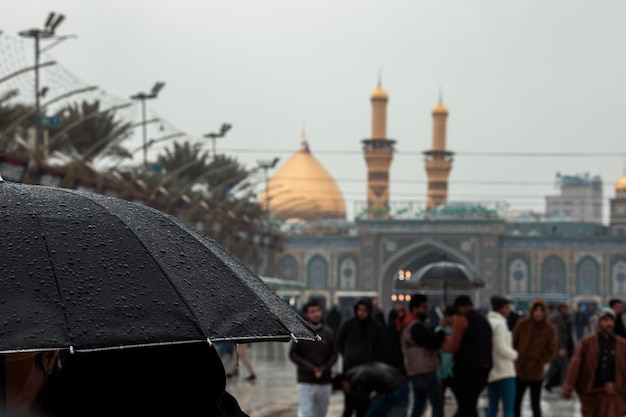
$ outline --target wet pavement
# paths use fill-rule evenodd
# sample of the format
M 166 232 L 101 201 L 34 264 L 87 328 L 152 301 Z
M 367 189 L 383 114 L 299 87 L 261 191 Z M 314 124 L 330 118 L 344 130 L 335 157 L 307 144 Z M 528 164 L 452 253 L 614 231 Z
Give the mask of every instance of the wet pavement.
M 295 417 L 297 413 L 297 390 L 295 365 L 288 358 L 289 343 L 271 342 L 251 344 L 250 355 L 256 375 L 255 381 L 245 381 L 248 374 L 244 366 L 240 365 L 238 375 L 228 380 L 227 391 L 236 397 L 242 409 L 251 417 Z M 567 401 L 558 398 L 558 389 L 554 389 L 552 393 L 542 390 L 542 408 L 544 417 L 577 417 L 581 416 L 579 403 L 576 399 Z M 343 394 L 337 391 L 333 393 L 327 417 L 340 417 L 343 409 Z M 446 396 L 445 417 L 451 417 L 456 409 L 456 405 L 452 396 Z M 527 393 L 523 407 L 522 417 L 528 417 L 532 416 Z M 480 401 L 480 405 L 486 406 L 486 397 L 482 396 Z M 225 367 L 229 364 L 230 357 L 225 357 Z M 427 410 L 425 417 L 431 416 Z

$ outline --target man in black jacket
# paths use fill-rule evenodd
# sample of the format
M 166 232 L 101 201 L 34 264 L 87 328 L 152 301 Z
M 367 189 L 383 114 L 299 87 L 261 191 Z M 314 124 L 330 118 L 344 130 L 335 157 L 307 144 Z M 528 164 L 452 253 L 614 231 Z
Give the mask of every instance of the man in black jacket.
M 306 303 L 303 309 L 304 317 L 321 338 L 321 342 L 302 340 L 297 343 L 291 342 L 289 357 L 297 366 L 298 400 L 298 417 L 325 417 L 332 392 L 331 368 L 337 360 L 337 353 L 334 341 L 334 334 L 331 328 L 322 323 L 323 314 L 321 306 L 317 300 L 313 299 Z
M 382 361 L 383 357 L 383 351 L 382 346 L 384 334 L 381 326 L 372 316 L 372 306 L 370 298 L 360 298 L 354 305 L 354 316 L 344 321 L 340 327 L 336 338 L 338 352 L 342 355 L 343 367 L 343 373 L 347 373 L 351 369 L 366 362 L 377 361 Z M 360 409 L 356 409 L 356 404 L 354 399 L 350 394 L 344 392 L 344 406 L 343 417 L 351 417 L 354 412 L 357 411 L 357 417 L 363 417 L 365 410 Z
M 492 329 L 486 318 L 474 310 L 472 300 L 467 295 L 460 295 L 455 300 L 454 304 L 456 313 L 453 321 L 451 334 L 443 346 L 443 351 L 454 354 L 453 379 L 456 389 L 459 417 L 478 417 L 477 406 L 478 397 L 486 385 L 489 372 L 492 366 Z

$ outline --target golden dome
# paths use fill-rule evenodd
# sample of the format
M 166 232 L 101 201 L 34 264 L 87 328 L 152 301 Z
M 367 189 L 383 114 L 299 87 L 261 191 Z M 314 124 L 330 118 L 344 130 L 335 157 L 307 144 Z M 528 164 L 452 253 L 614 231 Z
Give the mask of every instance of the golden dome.
M 617 181 L 615 186 L 616 192 L 621 191 L 626 191 L 626 175 L 624 175 Z
M 448 109 L 444 106 L 442 102 L 440 102 L 433 108 L 432 113 L 433 115 L 438 114 L 448 114 Z
M 371 95 L 371 100 L 388 100 L 388 95 L 386 91 L 379 85 L 374 91 Z
M 285 162 L 268 182 L 269 196 L 269 203 L 272 216 L 285 220 L 290 219 L 297 219 L 309 221 L 325 218 L 338 218 L 345 219 L 346 213 L 343 197 L 336 183 L 326 170 L 310 153 L 307 141 L 303 138 L 301 142 L 301 149 Z M 259 199 L 261 204 L 265 204 L 266 189 Z

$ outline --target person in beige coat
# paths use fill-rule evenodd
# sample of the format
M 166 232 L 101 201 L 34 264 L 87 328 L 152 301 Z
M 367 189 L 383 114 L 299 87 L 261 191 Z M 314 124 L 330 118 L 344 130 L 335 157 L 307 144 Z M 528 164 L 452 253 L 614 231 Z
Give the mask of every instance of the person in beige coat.
M 502 417 L 513 417 L 515 408 L 516 386 L 516 377 L 515 364 L 518 354 L 512 345 L 512 334 L 508 327 L 507 319 L 511 311 L 511 301 L 499 296 L 492 296 L 491 301 L 492 311 L 488 312 L 486 317 L 492 328 L 492 355 L 493 365 L 488 375 L 487 383 L 488 401 L 487 417 L 496 417 L 498 413 L 499 403 L 502 402 Z
M 536 299 L 531 303 L 529 316 L 519 319 L 513 330 L 513 347 L 518 353 L 518 358 L 516 362 L 516 384 L 515 417 L 521 417 L 521 405 L 526 388 L 530 388 L 531 404 L 534 417 L 541 417 L 540 401 L 542 384 L 545 376 L 545 367 L 555 358 L 557 351 L 557 331 L 555 326 L 547 321 L 547 302 L 542 299 Z

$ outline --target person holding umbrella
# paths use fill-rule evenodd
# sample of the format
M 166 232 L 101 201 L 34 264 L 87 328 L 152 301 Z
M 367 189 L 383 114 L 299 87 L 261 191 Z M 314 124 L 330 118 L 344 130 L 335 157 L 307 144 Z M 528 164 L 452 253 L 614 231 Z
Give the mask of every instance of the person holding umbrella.
M 22 379 L 0 373 L 7 388 L 18 394 L 28 385 L 30 398 L 44 398 L 53 416 L 180 415 L 245 416 L 234 398 L 226 392 L 225 370 L 212 341 L 243 343 L 254 341 L 318 340 L 319 336 L 247 266 L 218 243 L 192 226 L 153 208 L 103 195 L 62 188 L 4 182 L 0 179 L 0 236 L 0 269 L 10 274 L 0 284 L 0 316 L 6 318 L 0 343 L 0 354 L 47 351 L 72 352 L 64 358 L 58 377 L 53 379 L 46 368 L 23 366 L 25 373 L 9 371 Z M 30 385 L 30 371 L 41 382 L 48 374 L 47 385 Z M 0 398 L 4 399 L 5 387 L 0 387 Z M 0 404 L 0 414 L 5 414 L 5 404 Z M 2 361 L 3 368 L 17 367 Z
M 12 414 L 26 414 L 47 415 L 50 410 L 53 395 L 51 395 L 52 389 L 58 377 L 59 370 L 57 349 L 38 352 L 16 353 L 2 355 L 4 362 L 4 375 L 0 375 L 4 379 L 5 389 L 3 396 L 6 402 L 6 411 Z
M 459 416 L 464 417 L 478 417 L 477 402 L 481 392 L 487 383 L 488 375 L 492 367 L 492 330 L 491 326 L 485 317 L 474 309 L 473 304 L 469 296 L 461 295 L 456 298 L 454 303 L 455 313 L 450 337 L 444 342 L 443 351 L 453 354 L 453 380 L 456 388 Z
M 65 359 L 57 382 L 54 386 L 51 410 L 51 417 L 117 416 L 151 415 L 237 417 L 249 417 L 241 409 L 236 399 L 226 391 L 226 379 L 223 364 L 214 346 L 204 342 L 108 350 L 94 352 L 69 354 Z
M 122 349 L 70 354 L 64 351 L 62 362 L 58 350 L 5 354 L 5 388 L 6 404 L 0 415 L 16 416 L 21 415 L 44 417 L 68 417 L 130 415 L 200 415 L 220 417 L 249 417 L 241 409 L 236 399 L 225 390 L 224 368 L 214 347 L 201 343 L 142 348 Z

